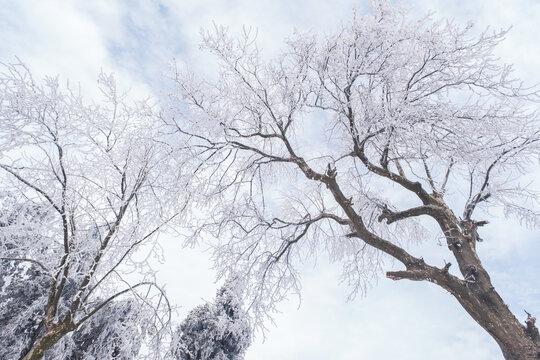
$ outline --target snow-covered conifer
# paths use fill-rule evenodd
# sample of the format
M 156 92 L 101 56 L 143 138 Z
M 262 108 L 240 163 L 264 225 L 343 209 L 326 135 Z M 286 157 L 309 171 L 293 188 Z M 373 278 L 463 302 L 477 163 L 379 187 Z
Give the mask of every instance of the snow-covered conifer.
M 178 328 L 177 338 L 172 352 L 174 357 L 179 360 L 238 360 L 243 359 L 244 352 L 250 344 L 251 338 L 251 332 L 250 321 L 243 307 L 243 285 L 241 280 L 237 278 L 226 282 L 218 291 L 214 302 L 198 306 L 191 311 Z

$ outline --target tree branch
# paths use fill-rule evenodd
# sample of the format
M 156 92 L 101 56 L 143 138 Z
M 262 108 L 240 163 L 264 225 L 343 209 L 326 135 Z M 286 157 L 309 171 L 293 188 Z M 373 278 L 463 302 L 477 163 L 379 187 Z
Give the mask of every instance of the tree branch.
M 33 263 L 37 265 L 41 268 L 52 278 L 54 278 L 54 276 L 52 272 L 44 265 L 40 262 L 36 260 L 27 258 L 21 258 L 1 257 L 0 260 L 7 261 L 12 261 L 29 262 Z
M 43 196 L 53 207 L 57 212 L 61 214 L 62 212 L 60 208 L 45 191 L 33 184 L 32 184 L 20 175 L 14 171 L 9 166 L 2 164 L 0 164 L 0 168 L 1 168 L 13 175 L 15 178 L 24 184 L 37 192 Z
M 441 214 L 441 209 L 434 205 L 424 205 L 408 209 L 403 211 L 395 212 L 391 211 L 385 206 L 382 211 L 382 212 L 377 219 L 379 223 L 386 219 L 386 224 L 392 224 L 393 222 L 408 218 L 413 217 L 424 215 L 428 215 L 434 217 Z
M 380 176 L 388 179 L 400 185 L 404 188 L 416 194 L 425 205 L 433 203 L 432 197 L 425 191 L 420 183 L 411 181 L 401 175 L 399 175 L 389 170 L 378 166 L 370 162 L 365 153 L 365 145 L 367 140 L 372 137 L 381 132 L 382 130 L 367 137 L 359 143 L 358 138 L 354 139 L 354 153 L 367 168 L 371 172 Z

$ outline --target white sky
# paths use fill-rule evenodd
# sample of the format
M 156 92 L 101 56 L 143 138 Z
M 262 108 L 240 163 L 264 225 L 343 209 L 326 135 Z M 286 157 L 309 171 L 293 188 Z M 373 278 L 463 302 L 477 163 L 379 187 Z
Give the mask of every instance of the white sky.
M 232 31 L 240 31 L 242 24 L 257 27 L 261 46 L 269 55 L 279 51 L 282 41 L 295 28 L 327 33 L 351 17 L 353 7 L 363 14 L 368 1 L 310 1 L 288 0 L 261 1 L 233 0 L 96 1 L 38 0 L 0 1 L 0 62 L 14 62 L 16 55 L 30 67 L 36 77 L 59 74 L 73 84 L 80 84 L 85 94 L 93 95 L 99 68 L 116 73 L 119 83 L 137 95 L 152 92 L 159 96 L 168 64 L 175 57 L 179 63 L 190 63 L 197 71 L 209 72 L 213 64 L 198 49 L 200 27 L 212 27 L 212 22 L 230 26 Z M 320 258 L 316 268 L 307 265 L 303 273 L 303 297 L 300 309 L 296 298 L 282 305 L 282 313 L 275 317 L 276 326 L 269 324 L 266 342 L 259 337 L 248 351 L 246 360 L 285 359 L 439 359 L 485 360 L 502 359 L 496 343 L 443 290 L 427 283 L 395 282 L 382 278 L 366 297 L 347 302 L 348 289 L 339 283 L 339 267 Z M 402 1 L 416 17 L 431 9 L 439 16 L 454 18 L 461 23 L 471 19 L 480 31 L 488 26 L 495 29 L 514 27 L 498 52 L 505 61 L 516 65 L 516 75 L 532 83 L 540 83 L 540 47 L 539 34 L 540 0 L 480 0 L 470 1 L 448 0 Z M 480 253 L 496 287 L 518 317 L 524 319 L 524 308 L 540 317 L 540 298 L 539 231 L 526 231 L 514 222 L 494 220 L 483 232 L 485 242 L 479 245 Z M 165 245 L 166 264 L 160 270 L 161 281 L 165 282 L 172 302 L 182 306 L 181 315 L 204 300 L 212 300 L 216 288 L 208 257 L 199 250 L 182 250 L 178 243 L 171 241 Z M 436 245 L 423 245 L 411 252 L 421 255 L 442 251 Z

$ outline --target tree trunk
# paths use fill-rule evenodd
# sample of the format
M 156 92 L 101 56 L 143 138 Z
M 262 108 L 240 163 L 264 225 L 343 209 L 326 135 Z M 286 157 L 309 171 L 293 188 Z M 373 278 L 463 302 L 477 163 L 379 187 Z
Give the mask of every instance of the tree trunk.
M 513 314 L 493 286 L 488 273 L 483 266 L 476 252 L 476 244 L 479 240 L 477 228 L 480 224 L 472 220 L 457 220 L 450 208 L 440 201 L 437 205 L 444 210 L 432 217 L 438 222 L 446 237 L 447 243 L 456 260 L 464 281 L 448 273 L 449 263 L 443 269 L 421 264 L 415 264 L 407 265 L 407 271 L 388 272 L 387 276 L 393 279 L 427 280 L 442 287 L 451 293 L 475 321 L 491 335 L 498 344 L 506 360 L 540 360 L 540 337 L 535 323 L 535 319 L 529 315 L 524 326 Z
M 540 360 L 540 336 L 533 317 L 529 316 L 524 325 L 520 323 L 493 287 L 485 270 L 478 261 L 473 270 L 467 270 L 463 275 L 466 280 L 462 280 L 448 273 L 449 264 L 442 269 L 419 263 L 408 264 L 406 271 L 399 271 L 387 272 L 387 277 L 395 280 L 404 279 L 423 281 L 427 280 L 440 286 L 452 294 L 472 318 L 484 329 L 489 333 L 499 346 L 506 360 Z
M 476 245 L 479 240 L 477 229 L 478 223 L 472 220 L 458 221 L 452 211 L 445 205 L 445 216 L 437 219 L 441 228 L 446 235 L 448 247 L 453 253 L 464 279 L 462 285 L 452 293 L 472 318 L 490 334 L 498 344 L 506 360 L 525 360 L 540 359 L 540 341 L 534 318 L 529 317 L 525 326 L 515 317 L 493 286 L 488 273 L 483 266 L 476 252 Z
M 476 252 L 476 244 L 479 240 L 477 227 L 486 224 L 469 219 L 459 220 L 442 198 L 436 194 L 426 194 L 419 185 L 404 183 L 418 193 L 424 204 L 423 213 L 430 216 L 437 221 L 442 232 L 446 238 L 448 247 L 453 254 L 463 278 L 463 280 L 449 273 L 450 264 L 440 268 L 426 264 L 423 259 L 412 256 L 402 248 L 370 232 L 365 226 L 362 219 L 353 208 L 351 202 L 343 194 L 333 175 L 327 173 L 326 177 L 319 175 L 333 194 L 334 198 L 346 213 L 351 222 L 352 233 L 348 235 L 361 238 L 365 243 L 382 251 L 403 263 L 406 267 L 406 271 L 395 271 L 387 272 L 387 277 L 395 280 L 404 279 L 419 281 L 427 281 L 437 284 L 452 294 L 475 321 L 491 335 L 499 345 L 506 360 L 540 360 L 540 339 L 535 323 L 535 319 L 529 316 L 525 326 L 514 316 L 492 285 L 489 275 L 483 266 Z M 414 212 L 400 213 L 392 213 L 387 208 L 379 220 L 386 219 L 388 223 L 410 216 Z
M 25 356 L 20 359 L 23 360 L 38 360 L 42 359 L 45 351 L 50 348 L 55 344 L 66 334 L 73 329 L 66 324 L 62 323 L 58 323 L 53 325 L 46 333 L 33 344 L 31 348 Z
M 534 324 L 534 318 L 529 318 L 527 322 L 527 327 L 521 324 L 517 318 L 512 314 L 505 303 L 492 286 L 488 286 L 487 290 L 483 284 L 467 282 L 466 287 L 459 289 L 452 293 L 458 301 L 474 320 L 492 336 L 498 344 L 502 351 L 503 355 L 506 360 L 536 360 L 540 359 L 540 342 L 538 336 L 538 330 Z

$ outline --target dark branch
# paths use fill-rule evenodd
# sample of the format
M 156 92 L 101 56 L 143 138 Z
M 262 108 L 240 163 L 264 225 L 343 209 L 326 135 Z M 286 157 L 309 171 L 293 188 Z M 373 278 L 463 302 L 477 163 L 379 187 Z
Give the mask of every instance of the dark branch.
M 391 211 L 385 206 L 382 211 L 381 215 L 376 219 L 380 222 L 386 219 L 386 223 L 389 224 L 393 223 L 393 222 L 408 218 L 413 217 L 424 215 L 428 215 L 434 217 L 440 214 L 441 209 L 436 206 L 432 205 L 424 205 L 408 209 L 403 211 L 395 212 Z

